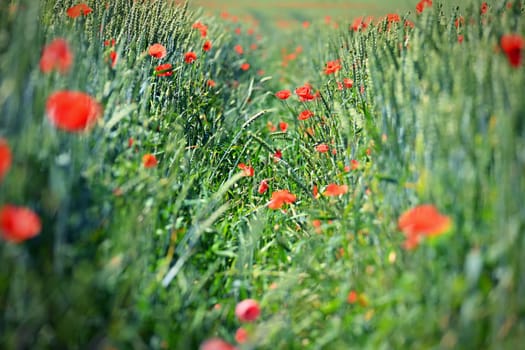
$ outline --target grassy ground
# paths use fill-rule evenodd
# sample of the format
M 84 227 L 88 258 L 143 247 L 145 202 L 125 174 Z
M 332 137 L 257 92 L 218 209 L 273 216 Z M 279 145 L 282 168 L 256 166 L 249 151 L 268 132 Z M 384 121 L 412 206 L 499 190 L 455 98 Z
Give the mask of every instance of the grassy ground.
M 242 2 L 207 2 L 207 10 L 171 6 L 162 1 L 87 2 L 93 12 L 73 19 L 65 13 L 74 3 L 68 0 L 19 1 L 0 2 L 0 136 L 10 147 L 13 159 L 4 177 L 0 158 L 0 207 L 9 204 L 30 208 L 42 222 L 37 236 L 18 243 L 8 241 L 5 221 L 0 220 L 3 241 L 0 246 L 0 344 L 6 349 L 198 349 L 207 339 L 220 338 L 242 349 L 517 349 L 525 340 L 525 267 L 523 258 L 525 217 L 521 200 L 525 194 L 524 123 L 523 64 L 511 65 L 500 39 L 508 34 L 524 35 L 523 2 L 491 2 L 487 12 L 480 14 L 481 1 L 442 5 L 436 2 L 417 15 L 414 2 L 367 2 L 367 11 L 341 13 L 352 2 L 331 2 L 332 7 L 314 8 L 314 2 L 259 2 L 249 8 Z M 65 89 L 86 92 L 104 108 L 95 125 L 77 134 L 61 130 L 49 120 L 48 99 L 54 92 Z M 66 72 L 44 72 L 39 65 L 43 47 L 57 37 L 67 40 L 74 59 Z M 254 322 L 243 322 L 234 309 L 244 298 L 257 301 L 261 313 Z M 400 220 L 404 212 L 425 203 L 442 213 Z M 356 32 L 349 28 L 358 15 L 373 14 L 370 25 Z M 309 82 L 313 101 L 301 102 L 293 90 Z M 276 209 L 275 192 L 288 189 L 294 198 Z M 166 46 L 166 56 L 159 59 L 147 53 L 154 42 Z M 419 228 L 425 237 L 407 250 L 407 236 Z M 172 65 L 170 76 L 160 76 L 154 69 L 165 62 Z M 378 19 L 399 8 L 400 22 Z M 274 93 L 288 88 L 293 95 L 282 101 Z M 157 161 L 151 168 L 143 162 L 144 155 L 154 155 Z M 205 38 L 194 25 L 197 21 L 207 26 Z M 196 52 L 196 62 L 185 63 L 187 52 Z M 450 223 L 445 235 L 437 226 L 441 222 Z M 305 109 L 314 114 L 306 120 L 298 118 Z M 203 51 L 204 41 L 211 40 L 212 50 Z M 335 186 L 341 194 L 329 196 Z

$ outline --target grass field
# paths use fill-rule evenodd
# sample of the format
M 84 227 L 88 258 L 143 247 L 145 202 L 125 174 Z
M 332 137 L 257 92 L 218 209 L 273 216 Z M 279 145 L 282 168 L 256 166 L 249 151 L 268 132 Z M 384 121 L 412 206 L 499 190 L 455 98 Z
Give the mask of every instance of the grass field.
M 326 1 L 193 1 L 188 7 L 176 1 L 144 0 L 134 1 L 13 0 L 0 2 L 0 349 L 519 349 L 525 342 L 525 213 L 522 201 L 525 196 L 524 1 Z

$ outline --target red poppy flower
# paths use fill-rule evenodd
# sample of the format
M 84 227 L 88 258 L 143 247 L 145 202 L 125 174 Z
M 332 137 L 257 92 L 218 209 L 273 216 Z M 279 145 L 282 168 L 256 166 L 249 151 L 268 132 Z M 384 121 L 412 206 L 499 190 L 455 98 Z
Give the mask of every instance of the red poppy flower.
M 404 26 L 407 28 L 414 28 L 415 26 L 414 22 L 410 21 L 411 20 L 406 19 L 404 23 Z
M 298 117 L 298 120 L 306 120 L 314 116 L 314 113 L 309 110 L 305 110 L 301 112 Z
M 350 291 L 347 297 L 347 299 L 348 303 L 353 304 L 357 302 L 358 300 L 358 293 L 356 291 L 352 290 L 353 291 Z
M 207 85 L 210 87 L 214 87 L 216 86 L 216 82 L 214 80 L 210 79 L 207 81 Z
M 130 148 L 132 147 L 134 143 L 134 139 L 131 137 L 129 138 L 128 139 L 128 147 Z
M 40 68 L 43 73 L 48 73 L 55 69 L 62 73 L 68 72 L 73 62 L 73 55 L 67 43 L 64 39 L 59 38 L 54 40 L 50 43 L 44 47 L 40 61 Z
M 240 327 L 241 328 L 238 328 L 235 334 L 235 339 L 238 344 L 244 344 L 248 339 L 248 333 L 244 328 Z
M 240 55 L 242 55 L 244 51 L 241 45 L 235 45 L 234 48 L 235 52 Z
M 329 75 L 335 73 L 341 69 L 341 66 L 339 60 L 335 60 L 333 61 L 328 61 L 324 70 L 325 74 Z
M 190 64 L 194 62 L 197 58 L 197 56 L 195 52 L 187 52 L 185 55 L 185 59 L 184 57 L 185 63 L 186 63 Z
M 488 9 L 488 4 L 485 2 L 484 1 L 481 5 L 481 9 L 480 10 L 481 14 L 483 14 L 487 13 Z
M 332 183 L 327 186 L 325 192 L 323 192 L 324 197 L 325 196 L 338 196 L 344 194 L 348 192 L 348 186 L 346 185 L 339 185 Z
M 419 14 L 421 14 L 425 8 L 426 7 L 432 7 L 432 0 L 420 0 L 416 6 L 416 12 Z
M 322 227 L 321 229 L 322 224 L 321 220 L 317 219 L 313 219 L 315 220 L 312 220 L 312 226 L 314 227 L 315 231 L 317 234 L 321 234 L 322 232 Z
M 291 95 L 291 94 L 290 90 L 282 90 L 275 93 L 275 95 L 276 97 L 282 100 L 284 100 L 288 99 Z
M 276 161 L 280 159 L 282 159 L 282 151 L 279 149 L 277 149 L 273 155 L 274 159 L 275 157 L 274 161 L 275 159 Z
M 269 188 L 269 187 L 268 183 L 266 179 L 265 179 L 261 181 L 258 188 L 258 193 L 260 194 L 264 194 Z
M 234 31 L 236 35 L 240 35 L 241 33 L 241 28 L 236 28 Z
M 318 187 L 317 185 L 313 185 L 312 192 L 312 193 L 314 197 L 314 198 L 318 198 L 319 196 Z
M 296 95 L 298 96 L 301 102 L 310 101 L 314 99 L 316 97 L 312 95 L 312 87 L 308 84 L 304 84 L 303 86 L 299 87 L 295 90 Z
M 155 68 L 155 75 L 160 76 L 172 76 L 173 72 L 172 65 L 173 64 L 167 63 L 159 65 Z
M 286 132 L 288 127 L 288 123 L 282 121 L 279 123 L 279 127 L 282 132 Z
M 439 213 L 435 206 L 426 204 L 428 205 L 419 205 L 403 213 L 398 220 L 398 228 L 405 234 L 406 238 L 404 245 L 405 249 L 414 249 L 418 245 L 421 238 L 427 235 L 427 237 L 440 235 L 448 231 L 451 225 L 451 220 L 450 218 Z
M 53 93 L 48 99 L 46 105 L 46 113 L 48 118 L 56 128 L 70 132 L 77 132 L 85 130 L 93 125 L 102 114 L 102 108 L 100 104 L 89 95 L 82 92 L 64 90 Z
M 524 46 L 525 41 L 524 41 L 523 37 L 518 34 L 508 34 L 502 36 L 500 43 L 502 49 L 507 56 L 509 63 L 514 67 L 518 67 L 521 65 L 522 57 L 522 53 Z
M 67 9 L 66 14 L 71 18 L 76 18 L 82 15 L 86 16 L 86 15 L 90 14 L 93 10 L 88 5 L 84 3 L 80 3 L 80 4 L 75 5 Z
M 356 160 L 351 160 L 351 170 L 357 170 L 359 167 L 359 162 Z
M 250 68 L 250 64 L 248 63 L 243 63 L 240 68 L 242 69 L 240 70 L 246 71 Z
M 15 243 L 19 243 L 34 237 L 41 231 L 41 222 L 39 217 L 31 209 L 24 207 L 19 207 L 11 205 L 4 205 L 0 210 L 0 233 L 5 240 Z
M 320 153 L 325 153 L 329 151 L 329 146 L 323 143 L 321 144 L 320 144 L 315 147 L 316 151 L 318 151 Z
M 112 50 L 109 54 L 109 58 L 111 63 L 111 67 L 114 67 L 116 64 L 118 56 L 116 51 Z
M 199 350 L 236 350 L 236 348 L 231 344 L 219 338 L 214 338 L 207 340 L 201 344 Z
M 277 127 L 270 121 L 267 122 L 267 127 L 269 132 L 275 132 L 277 129 Z
M 344 78 L 343 80 L 343 84 L 345 88 L 352 88 L 353 86 L 354 81 L 352 79 L 348 78 Z
M 253 177 L 254 175 L 254 168 L 243 163 L 239 163 L 238 166 L 238 168 L 242 170 L 244 175 L 244 176 Z
M 459 16 L 459 17 L 455 19 L 454 24 L 456 28 L 460 28 L 459 27 L 464 25 L 464 18 L 461 16 Z
M 393 23 L 397 23 L 401 21 L 401 19 L 399 15 L 394 13 L 395 14 L 387 14 L 386 18 L 385 18 L 388 23 L 389 24 Z
M 303 21 L 302 23 L 302 27 L 305 29 L 309 28 L 310 24 L 311 23 L 307 21 Z
M 278 190 L 280 191 L 273 192 L 271 197 L 271 201 L 269 202 L 268 207 L 271 209 L 279 209 L 285 204 L 290 204 L 295 202 L 296 200 L 296 196 L 291 193 L 287 190 Z
M 113 38 L 114 39 L 109 39 L 104 41 L 104 46 L 113 46 L 111 47 L 115 46 L 116 42 L 117 41 Z
M 356 18 L 353 22 L 350 28 L 354 31 L 357 31 L 366 29 L 373 20 L 373 18 L 372 16 L 364 17 L 363 16 Z
M 0 139 L 0 181 L 2 181 L 6 174 L 9 170 L 11 166 L 12 160 L 12 156 L 11 151 L 9 145 L 5 139 L 1 138 Z
M 203 45 L 202 49 L 207 52 L 208 51 L 212 48 L 212 44 L 210 40 L 207 40 Z
M 458 43 L 459 43 L 461 44 L 464 40 L 464 35 L 458 35 L 458 36 L 457 40 L 458 38 Z
M 252 299 L 245 299 L 237 304 L 235 310 L 235 314 L 241 322 L 251 322 L 256 320 L 260 315 L 261 310 L 258 302 Z
M 151 56 L 159 59 L 163 58 L 166 56 L 167 52 L 166 48 L 161 44 L 157 43 L 155 43 L 149 47 L 148 52 Z
M 207 31 L 208 27 L 200 22 L 196 21 L 192 26 L 193 29 L 197 29 L 200 31 L 201 35 L 203 38 L 207 36 Z
M 142 163 L 145 168 L 152 168 L 157 166 L 158 164 L 158 162 L 155 155 L 149 153 L 142 156 Z
M 257 50 L 258 46 L 254 43 L 253 42 L 250 46 L 250 49 L 253 51 Z

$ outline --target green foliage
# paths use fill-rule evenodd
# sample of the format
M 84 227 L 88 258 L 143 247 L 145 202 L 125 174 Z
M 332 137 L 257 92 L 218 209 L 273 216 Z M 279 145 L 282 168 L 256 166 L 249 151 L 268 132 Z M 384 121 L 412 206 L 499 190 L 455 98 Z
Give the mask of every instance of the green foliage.
M 235 330 L 241 325 L 234 315 L 235 304 L 249 297 L 261 302 L 262 318 L 246 326 L 250 338 L 240 349 L 295 348 L 357 349 L 424 348 L 515 348 L 525 341 L 523 237 L 525 218 L 521 203 L 525 190 L 524 130 L 523 67 L 512 68 L 499 47 L 502 34 L 525 33 L 522 1 L 508 9 L 502 1 L 491 2 L 488 14 L 480 14 L 478 0 L 454 6 L 435 3 L 421 14 L 402 13 L 400 22 L 375 21 L 358 33 L 348 29 L 354 19 L 313 20 L 310 27 L 274 32 L 258 40 L 258 34 L 246 34 L 255 23 L 233 23 L 164 0 L 89 2 L 94 12 L 71 20 L 65 13 L 72 1 L 17 1 L 0 4 L 0 135 L 7 140 L 13 152 L 13 165 L 0 185 L 0 202 L 32 207 L 42 220 L 42 233 L 23 244 L 0 244 L 0 343 L 5 348 L 113 348 L 192 349 L 214 335 L 234 343 Z M 103 116 L 92 130 L 74 134 L 56 130 L 45 116 L 46 97 L 60 89 L 86 91 L 104 106 Z M 454 222 L 449 234 L 421 242 L 415 250 L 405 250 L 397 224 L 400 214 L 420 203 L 431 203 Z M 66 74 L 40 72 L 38 56 L 45 44 L 58 37 L 66 39 L 74 55 L 73 68 Z M 299 103 L 296 95 L 283 102 L 273 96 L 277 90 L 297 88 L 308 82 L 319 95 L 314 101 Z M 273 191 L 287 189 L 297 196 L 296 202 L 276 211 L 267 207 Z M 205 40 L 192 26 L 197 20 L 207 25 L 213 48 L 208 53 L 200 49 Z M 348 193 L 330 198 L 323 194 L 328 184 L 349 185 Z M 161 42 L 168 51 L 161 61 L 147 54 L 148 46 Z M 172 76 L 155 76 L 154 69 L 159 63 L 172 63 Z M 158 166 L 146 169 L 140 161 L 147 152 L 156 155 Z M 341 71 L 325 75 L 325 63 L 340 59 Z M 255 176 L 242 176 L 241 162 L 254 167 Z M 196 51 L 198 58 L 192 65 L 184 62 L 185 52 Z M 304 122 L 296 118 L 306 108 L 315 114 Z M 262 179 L 268 180 L 269 192 L 257 192 Z M 344 78 L 353 79 L 353 87 L 337 88 Z M 269 129 L 280 122 L 288 123 L 287 131 Z M 320 143 L 330 147 L 326 154 L 315 150 Z M 112 49 L 118 56 L 113 67 L 108 57 Z M 245 48 L 242 56 L 234 51 L 235 44 Z M 249 71 L 240 70 L 241 63 L 250 63 Z M 306 12 L 292 14 L 301 22 Z M 282 160 L 274 158 L 276 150 L 282 151 Z M 115 38 L 115 48 L 103 43 Z M 414 23 L 414 28 L 404 25 L 406 18 Z M 351 301 L 348 293 L 355 292 L 357 300 Z M 466 22 L 455 26 L 461 15 Z

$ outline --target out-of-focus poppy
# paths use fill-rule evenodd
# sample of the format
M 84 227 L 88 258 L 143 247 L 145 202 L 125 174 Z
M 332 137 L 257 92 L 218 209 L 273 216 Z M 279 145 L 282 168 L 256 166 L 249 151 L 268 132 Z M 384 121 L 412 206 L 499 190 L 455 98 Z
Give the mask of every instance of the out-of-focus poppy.
M 269 209 L 279 209 L 285 204 L 290 204 L 295 202 L 296 200 L 296 196 L 291 193 L 287 190 L 280 190 L 272 193 L 271 199 L 268 205 Z
M 187 63 L 189 64 L 194 62 L 197 58 L 197 56 L 195 52 L 187 52 L 185 55 L 184 59 L 185 63 Z
M 5 240 L 15 243 L 19 243 L 32 238 L 39 234 L 41 230 L 41 221 L 37 214 L 30 209 L 25 207 L 20 207 L 12 205 L 5 205 L 0 208 L 0 233 Z
M 66 14 L 71 18 L 76 18 L 82 15 L 86 16 L 92 12 L 93 12 L 92 8 L 90 8 L 87 4 L 83 3 L 82 3 L 75 5 L 67 9 Z
M 44 47 L 40 60 L 40 70 L 45 73 L 51 72 L 51 71 L 57 69 L 60 73 L 64 73 L 68 72 L 73 62 L 73 55 L 66 40 L 61 38 L 57 38 Z
M 87 94 L 77 91 L 62 90 L 54 93 L 48 98 L 46 105 L 46 114 L 51 123 L 58 128 L 70 132 L 77 132 L 85 130 L 93 125 L 102 114 L 102 107 L 94 98 Z
M 158 164 L 158 162 L 156 156 L 150 153 L 146 154 L 144 154 L 142 158 L 142 163 L 145 168 L 152 168 L 157 166 Z
M 2 181 L 6 174 L 9 170 L 11 166 L 12 162 L 12 154 L 9 145 L 5 139 L 1 138 L 0 139 L 0 181 Z

